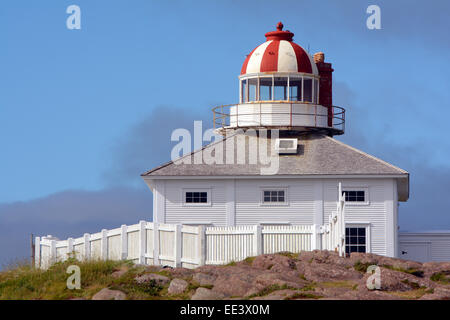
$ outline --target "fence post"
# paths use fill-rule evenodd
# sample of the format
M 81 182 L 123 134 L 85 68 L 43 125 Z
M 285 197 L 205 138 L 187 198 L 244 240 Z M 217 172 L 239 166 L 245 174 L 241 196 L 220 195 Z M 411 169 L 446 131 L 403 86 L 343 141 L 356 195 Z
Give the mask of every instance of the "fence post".
M 89 233 L 85 233 L 84 236 L 84 260 L 89 260 L 90 258 L 90 235 Z
M 198 236 L 197 253 L 199 267 L 205 265 L 206 257 L 207 253 L 206 242 L 206 230 L 205 226 L 201 225 L 199 226 L 198 227 Z
M 51 240 L 50 243 L 50 258 L 51 264 L 54 264 L 56 262 L 57 258 L 56 253 L 57 255 L 56 244 L 56 240 Z
M 40 237 L 36 237 L 35 240 L 35 266 L 36 268 L 40 268 L 41 252 Z
M 311 244 L 311 251 L 318 249 L 317 244 L 317 226 L 318 225 L 314 224 L 312 226 Z
M 122 225 L 121 228 L 121 258 L 122 260 L 126 260 L 128 257 L 128 244 L 127 229 L 127 225 Z
M 140 221 L 139 222 L 139 264 L 145 264 L 146 260 L 146 256 L 145 258 L 146 252 L 146 221 L 142 220 Z
M 74 242 L 73 238 L 68 238 L 67 243 L 68 241 L 68 252 L 67 254 L 68 258 L 73 258 L 75 257 L 71 255 L 74 253 L 74 246 L 73 242 Z
M 257 256 L 261 254 L 262 254 L 263 250 L 262 237 L 262 229 L 261 225 L 255 225 L 254 228 L 254 235 L 253 240 L 254 240 L 253 244 L 254 250 L 254 255 Z
M 101 259 L 106 260 L 108 259 L 108 243 L 107 232 L 109 232 L 105 229 L 102 229 L 101 234 Z
M 175 226 L 174 239 L 174 267 L 179 267 L 181 266 L 182 246 L 182 235 L 181 230 L 182 226 L 180 224 L 176 224 Z
M 154 235 L 153 242 L 154 250 L 153 254 L 154 258 L 154 265 L 159 265 L 159 254 L 160 248 L 159 239 L 159 224 L 156 222 L 154 222 L 153 225 L 153 237 Z

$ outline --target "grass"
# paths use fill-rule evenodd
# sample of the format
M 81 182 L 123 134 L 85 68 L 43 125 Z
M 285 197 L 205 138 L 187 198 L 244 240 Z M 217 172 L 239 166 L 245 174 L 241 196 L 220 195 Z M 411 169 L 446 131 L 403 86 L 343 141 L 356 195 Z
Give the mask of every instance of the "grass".
M 45 300 L 80 298 L 89 299 L 101 289 L 106 287 L 123 291 L 129 299 L 159 299 L 165 289 L 158 285 L 153 281 L 141 284 L 137 283 L 134 278 L 143 273 L 145 269 L 138 267 L 132 267 L 130 262 L 122 261 L 94 261 L 80 262 L 70 258 L 68 261 L 56 263 L 47 270 L 36 269 L 27 264 L 18 265 L 14 268 L 10 268 L 0 273 L 0 299 L 35 300 L 47 299 Z M 68 265 L 79 265 L 81 273 L 81 289 L 77 289 L 71 290 L 67 288 L 67 280 L 69 276 L 66 272 Z M 127 272 L 121 276 L 117 278 L 112 277 L 111 273 L 122 268 L 126 268 Z
M 275 291 L 289 289 L 294 289 L 295 291 L 295 288 L 289 287 L 289 286 L 285 284 L 281 286 L 276 284 L 275 284 L 267 287 L 266 287 L 257 293 L 247 296 L 248 299 L 255 297 L 265 296 Z
M 323 298 L 323 296 L 312 294 L 310 293 L 298 292 L 286 298 L 285 299 L 285 300 L 302 299 L 318 299 Z
M 406 269 L 398 267 L 395 267 L 391 265 L 382 265 L 382 267 L 392 270 L 410 274 L 415 276 L 418 277 L 423 278 L 424 276 L 424 271 L 419 269 L 411 268 Z
M 343 280 L 341 281 L 330 281 L 322 282 L 318 283 L 318 286 L 324 288 L 345 288 L 355 290 L 355 284 L 357 289 L 357 284 L 354 283 L 356 282 Z
M 254 256 L 252 257 L 248 257 L 244 259 L 244 262 L 250 265 L 252 264 L 256 257 Z
M 433 274 L 430 278 L 432 281 L 447 285 L 450 284 L 450 270 L 445 270 L 447 271 L 443 271 L 434 273 Z
M 420 298 L 424 295 L 428 293 L 433 293 L 433 289 L 428 289 L 424 287 L 421 288 L 408 291 L 398 291 L 388 292 L 389 294 L 406 299 L 408 299 L 415 300 Z
M 276 254 L 288 257 L 292 259 L 297 259 L 298 257 L 298 253 L 296 254 L 291 252 L 285 251 L 280 251 L 282 252 L 277 252 Z
M 376 265 L 377 264 L 373 262 L 363 263 L 362 262 L 358 260 L 353 266 L 355 270 L 360 272 L 362 273 L 366 273 L 369 266 L 374 265 Z

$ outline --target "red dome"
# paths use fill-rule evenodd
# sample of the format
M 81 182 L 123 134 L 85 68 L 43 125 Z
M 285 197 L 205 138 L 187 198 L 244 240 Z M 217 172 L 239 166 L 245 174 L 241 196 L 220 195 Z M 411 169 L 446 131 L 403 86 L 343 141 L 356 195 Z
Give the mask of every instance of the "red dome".
M 265 34 L 267 41 L 254 49 L 247 57 L 241 69 L 241 74 L 264 72 L 295 72 L 308 73 L 318 75 L 318 71 L 313 59 L 303 48 L 292 41 L 294 34 L 289 31 L 282 31 L 283 24 L 279 21 L 276 31 L 272 31 Z

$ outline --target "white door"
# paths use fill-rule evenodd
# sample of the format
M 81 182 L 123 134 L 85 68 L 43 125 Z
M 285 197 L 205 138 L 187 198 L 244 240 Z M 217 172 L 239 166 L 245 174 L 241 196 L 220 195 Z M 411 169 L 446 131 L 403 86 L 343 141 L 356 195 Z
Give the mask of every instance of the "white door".
M 421 262 L 427 262 L 431 260 L 431 244 L 428 242 L 400 242 L 400 254 L 399 258 L 409 260 Z

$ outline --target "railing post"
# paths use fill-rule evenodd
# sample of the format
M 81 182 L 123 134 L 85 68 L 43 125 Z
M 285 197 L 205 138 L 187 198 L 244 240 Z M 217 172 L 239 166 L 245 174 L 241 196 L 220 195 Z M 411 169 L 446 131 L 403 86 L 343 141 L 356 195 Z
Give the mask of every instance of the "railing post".
M 159 224 L 155 222 L 153 224 L 153 233 L 154 239 L 153 237 L 154 254 L 153 252 L 154 258 L 154 265 L 159 265 L 160 262 L 159 259 L 160 246 L 159 239 Z
M 128 244 L 127 225 L 122 225 L 121 228 L 121 258 L 122 260 L 126 260 L 128 257 Z
M 35 240 L 35 248 L 34 246 L 35 252 L 35 266 L 36 268 L 40 268 L 41 252 L 40 237 L 36 237 Z
M 89 260 L 90 258 L 90 235 L 89 233 L 85 233 L 84 236 L 84 260 Z
M 141 220 L 139 223 L 139 254 L 138 263 L 141 264 L 145 264 L 146 262 L 146 256 L 145 258 L 146 252 L 146 221 Z
M 257 256 L 261 254 L 262 254 L 263 250 L 262 239 L 262 229 L 261 225 L 255 225 L 254 228 L 253 247 L 254 251 L 254 255 Z
M 311 251 L 318 249 L 317 242 L 317 225 L 315 224 L 313 224 L 312 227 L 311 245 Z
M 56 241 L 57 240 L 50 240 L 50 258 L 51 264 L 54 264 L 56 262 L 57 258 Z
M 207 252 L 206 234 L 206 230 L 205 226 L 201 225 L 199 226 L 198 227 L 198 237 L 197 250 L 198 264 L 199 266 L 203 266 L 205 264 Z
M 103 260 L 107 260 L 108 258 L 108 239 L 107 235 L 108 231 L 106 229 L 102 229 L 101 232 L 101 259 Z
M 174 267 L 179 267 L 181 266 L 182 246 L 182 235 L 181 230 L 182 226 L 180 224 L 176 224 L 175 226 L 174 235 Z
M 73 242 L 74 242 L 73 238 L 68 238 L 68 258 L 75 258 L 74 251 L 74 246 Z

